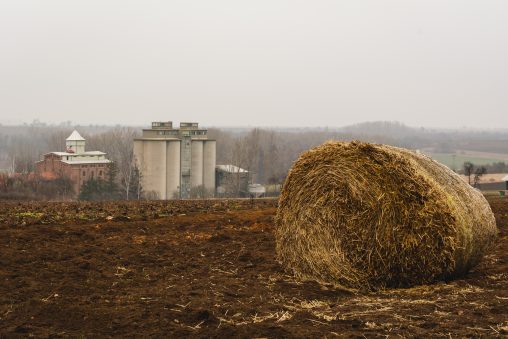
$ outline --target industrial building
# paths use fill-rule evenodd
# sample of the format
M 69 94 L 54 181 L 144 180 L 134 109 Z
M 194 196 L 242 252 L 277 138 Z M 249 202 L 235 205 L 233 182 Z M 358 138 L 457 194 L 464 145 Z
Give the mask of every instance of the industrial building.
M 250 173 L 246 170 L 237 166 L 230 164 L 225 165 L 216 165 L 216 178 L 217 192 L 220 197 L 236 197 L 247 196 L 248 187 L 250 179 Z
M 208 138 L 206 129 L 199 128 L 198 123 L 188 122 L 180 122 L 180 128 L 173 128 L 173 122 L 152 122 L 151 129 L 142 129 L 142 137 L 134 139 L 134 159 L 141 172 L 141 183 L 145 194 L 151 194 L 153 198 L 166 199 L 181 198 L 186 199 L 196 196 L 214 196 L 215 190 L 216 141 Z
M 250 172 L 237 166 L 230 164 L 225 165 L 216 165 L 216 183 L 217 187 L 216 190 L 219 197 L 260 197 L 266 195 L 266 189 L 263 185 L 250 182 L 252 179 Z
M 67 177 L 72 181 L 73 189 L 76 197 L 79 193 L 82 185 L 89 179 L 104 179 L 107 173 L 108 165 L 111 161 L 106 158 L 106 153 L 99 151 L 86 151 L 85 148 L 86 141 L 75 129 L 66 140 L 66 152 L 55 151 L 45 154 L 43 160 L 36 162 L 36 173 L 44 177 Z

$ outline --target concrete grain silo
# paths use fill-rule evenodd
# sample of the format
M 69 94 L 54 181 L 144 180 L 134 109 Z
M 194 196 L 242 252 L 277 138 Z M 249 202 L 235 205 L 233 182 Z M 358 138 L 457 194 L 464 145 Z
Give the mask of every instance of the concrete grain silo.
M 197 187 L 203 185 L 203 146 L 204 140 L 192 140 L 191 157 L 191 187 Z
M 216 186 L 215 179 L 216 155 L 216 140 L 205 140 L 203 150 L 203 184 L 205 189 L 209 191 L 214 191 Z
M 184 198 L 190 198 L 194 187 L 205 187 L 208 194 L 215 195 L 215 165 L 216 141 L 207 139 L 207 130 L 199 128 L 197 123 L 190 123 L 184 122 L 180 124 L 180 128 L 173 128 L 172 122 L 152 122 L 152 129 L 143 129 L 142 137 L 134 139 L 134 155 L 136 163 L 141 172 L 141 181 L 142 189 L 148 197 L 161 199 Z
M 168 140 L 166 144 L 166 195 L 165 199 L 170 199 L 179 197 L 180 175 L 180 140 Z

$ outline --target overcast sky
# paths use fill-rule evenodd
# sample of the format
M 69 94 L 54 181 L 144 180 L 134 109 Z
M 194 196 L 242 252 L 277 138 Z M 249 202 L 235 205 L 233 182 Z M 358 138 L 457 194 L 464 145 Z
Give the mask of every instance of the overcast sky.
M 153 120 L 198 121 L 208 126 L 341 126 L 364 121 L 394 120 L 415 126 L 440 127 L 508 127 L 508 1 L 428 0 L 423 1 L 339 0 L 251 0 L 177 1 L 75 0 L 0 0 L 0 123 L 30 122 L 35 119 L 52 123 L 68 120 L 88 124 L 148 124 Z

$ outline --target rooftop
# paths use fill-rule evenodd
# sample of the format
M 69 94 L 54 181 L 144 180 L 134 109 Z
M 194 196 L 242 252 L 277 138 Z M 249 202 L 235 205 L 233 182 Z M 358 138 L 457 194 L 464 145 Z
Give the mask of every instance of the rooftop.
M 105 155 L 106 153 L 99 151 L 88 151 L 81 153 L 62 152 L 54 151 L 56 152 L 51 152 L 47 154 L 55 154 L 61 156 L 92 156 Z
M 85 139 L 76 131 L 78 130 L 74 130 L 71 134 L 66 140 L 69 141 L 85 141 Z
M 160 122 L 162 121 L 158 121 L 156 122 L 152 122 L 152 129 L 172 129 L 172 121 Z
M 75 161 L 69 160 L 62 160 L 61 162 L 68 164 L 106 164 L 111 162 L 110 160 L 106 159 L 101 159 L 99 160 L 79 160 Z
M 174 127 L 173 126 L 173 122 L 171 121 L 155 121 L 151 123 L 151 130 L 155 129 L 157 130 L 161 129 L 166 130 L 178 130 L 178 128 Z M 182 129 L 198 129 L 199 127 L 199 123 L 195 122 L 180 122 L 180 124 L 179 128 Z
M 181 122 L 179 127 L 173 127 L 173 123 L 170 121 L 156 121 L 151 123 L 151 128 L 142 129 L 142 136 L 133 140 L 181 140 L 189 137 L 194 140 L 209 140 L 207 134 L 207 129 L 200 128 L 198 122 Z
M 230 164 L 225 164 L 227 165 L 217 165 L 216 168 L 222 171 L 232 173 L 247 173 L 248 171 L 244 169 L 234 165 Z

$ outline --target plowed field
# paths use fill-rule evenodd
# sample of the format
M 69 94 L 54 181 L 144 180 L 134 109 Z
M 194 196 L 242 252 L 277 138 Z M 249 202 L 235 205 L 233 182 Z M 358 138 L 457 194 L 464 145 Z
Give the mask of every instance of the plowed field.
M 276 200 L 189 201 L 127 203 L 0 203 L 0 336 L 11 337 L 107 337 L 145 336 L 168 337 L 388 337 L 502 337 L 508 334 L 508 199 L 492 198 L 490 202 L 496 216 L 500 234 L 495 250 L 487 256 L 481 265 L 461 279 L 407 289 L 389 290 L 366 294 L 353 294 L 309 282 L 299 282 L 286 275 L 276 261 L 272 219 L 276 210 Z

